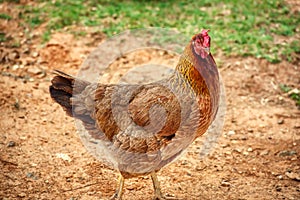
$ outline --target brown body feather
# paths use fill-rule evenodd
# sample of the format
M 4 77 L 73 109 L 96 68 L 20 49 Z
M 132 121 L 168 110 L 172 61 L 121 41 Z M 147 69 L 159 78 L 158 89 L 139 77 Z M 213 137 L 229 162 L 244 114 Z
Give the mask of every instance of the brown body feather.
M 159 169 L 173 160 L 196 138 L 205 133 L 217 113 L 219 100 L 219 83 L 218 72 L 214 60 L 210 54 L 204 58 L 195 53 L 190 41 L 180 59 L 175 71 L 170 77 L 161 81 L 144 85 L 105 85 L 83 81 L 59 71 L 55 71 L 56 76 L 52 80 L 50 91 L 51 97 L 62 106 L 68 115 L 81 120 L 86 131 L 85 136 L 90 138 L 83 142 L 89 143 L 91 139 L 102 144 L 87 144 L 93 149 L 94 155 L 100 159 L 105 159 L 107 155 L 97 153 L 99 145 L 103 145 L 112 165 L 120 171 L 124 177 L 131 177 L 144 174 L 148 174 Z

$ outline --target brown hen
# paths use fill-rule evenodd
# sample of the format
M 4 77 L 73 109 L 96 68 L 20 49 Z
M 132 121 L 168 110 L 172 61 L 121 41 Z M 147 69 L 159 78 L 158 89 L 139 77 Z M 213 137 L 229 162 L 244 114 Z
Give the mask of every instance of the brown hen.
M 100 160 L 109 164 L 120 172 L 120 180 L 117 190 L 111 199 L 121 199 L 124 182 L 124 178 L 128 178 L 150 174 L 153 180 L 155 199 L 168 199 L 162 195 L 156 174 L 161 168 L 175 159 L 198 137 L 204 134 L 214 119 L 218 110 L 220 89 L 218 71 L 214 60 L 209 50 L 210 46 L 210 38 L 206 29 L 192 37 L 181 56 L 174 72 L 169 78 L 153 83 L 142 85 L 106 85 L 98 83 L 91 83 L 77 79 L 60 71 L 55 71 L 56 76 L 52 80 L 50 91 L 51 97 L 62 106 L 68 115 L 80 120 L 83 128 L 79 133 L 83 142 L 88 150 Z

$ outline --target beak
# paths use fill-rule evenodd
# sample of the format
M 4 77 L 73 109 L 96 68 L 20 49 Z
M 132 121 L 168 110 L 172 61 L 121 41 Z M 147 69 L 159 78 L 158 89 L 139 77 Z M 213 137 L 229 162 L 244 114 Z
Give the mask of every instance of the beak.
M 207 54 L 210 54 L 210 48 L 208 47 L 204 48 L 203 48 Z

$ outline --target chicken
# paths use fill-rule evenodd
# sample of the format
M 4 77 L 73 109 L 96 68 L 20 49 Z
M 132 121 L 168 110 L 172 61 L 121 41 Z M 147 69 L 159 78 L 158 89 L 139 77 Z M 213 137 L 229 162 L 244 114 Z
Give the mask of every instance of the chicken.
M 220 91 L 218 71 L 214 60 L 210 52 L 210 37 L 207 29 L 202 32 L 194 36 L 185 48 L 173 73 L 167 78 L 160 81 L 142 85 L 112 84 L 91 83 L 81 80 L 57 70 L 53 73 L 57 75 L 51 80 L 50 93 L 54 101 L 61 105 L 68 115 L 77 119 L 81 122 L 83 128 L 79 132 L 81 139 L 90 153 L 100 160 L 112 166 L 121 173 L 116 192 L 111 199 L 121 199 L 125 179 L 143 175 L 151 175 L 154 187 L 155 199 L 169 199 L 162 194 L 156 174 L 160 169 L 175 159 L 198 137 L 204 134 L 214 119 L 218 110 Z

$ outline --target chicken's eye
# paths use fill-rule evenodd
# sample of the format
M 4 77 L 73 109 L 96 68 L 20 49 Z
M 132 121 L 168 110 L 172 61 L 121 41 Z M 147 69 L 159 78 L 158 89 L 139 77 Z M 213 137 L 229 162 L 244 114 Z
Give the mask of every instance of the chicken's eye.
M 196 39 L 196 43 L 200 45 L 203 43 L 203 38 L 197 37 Z

